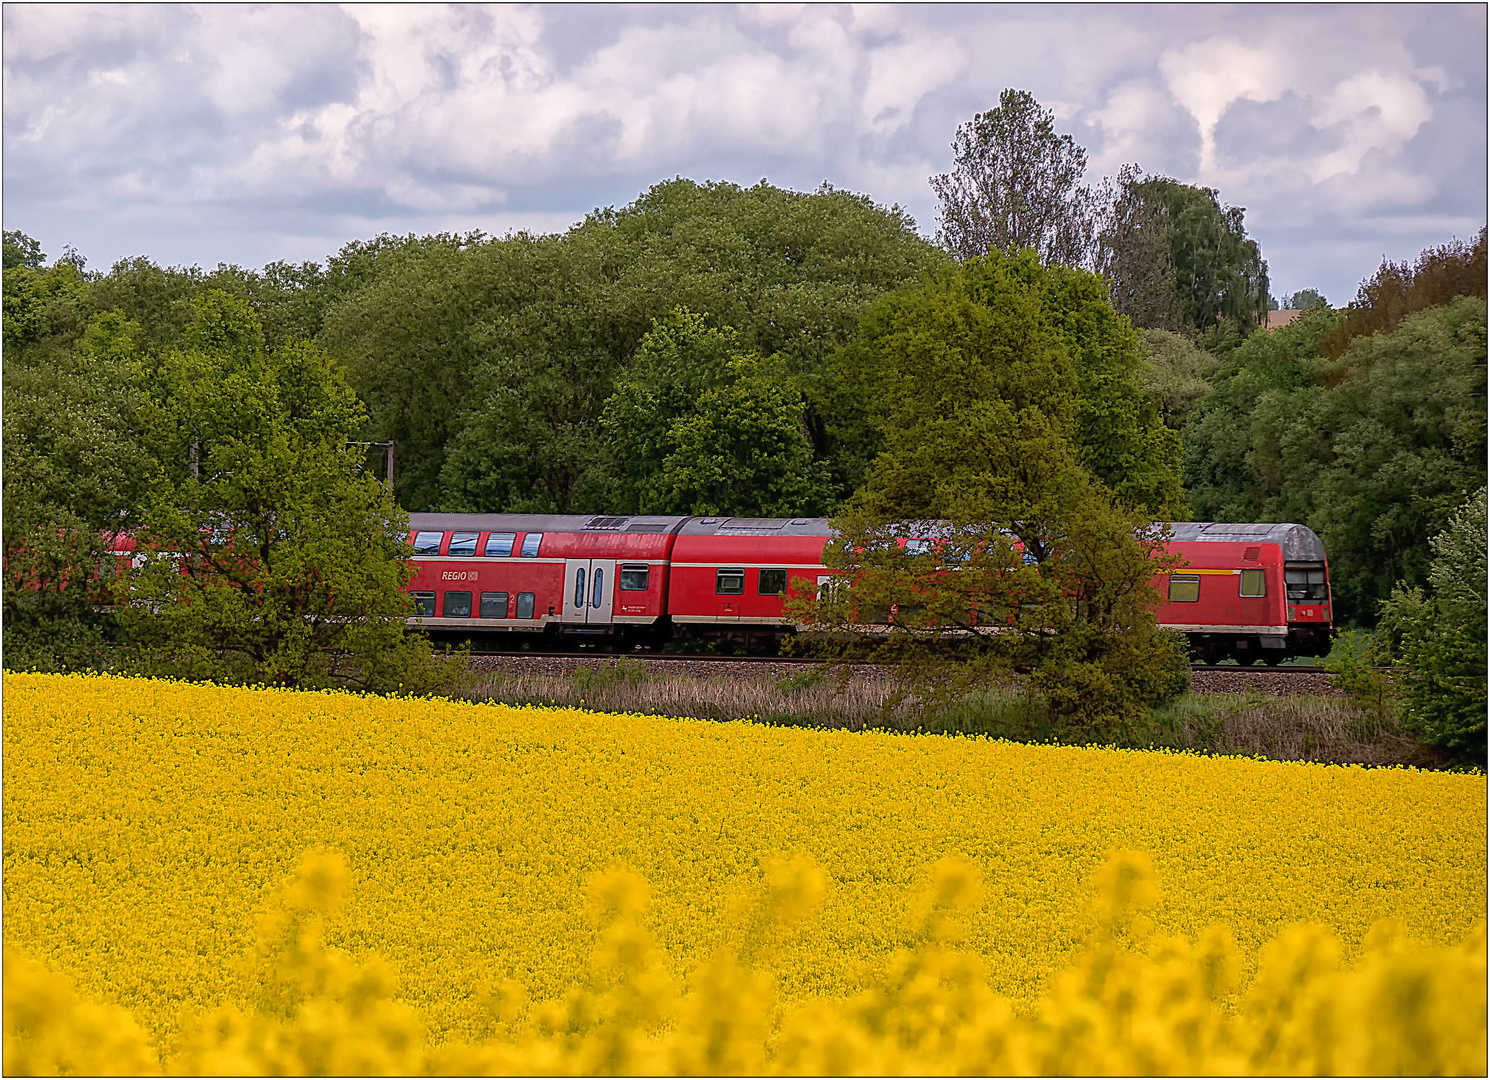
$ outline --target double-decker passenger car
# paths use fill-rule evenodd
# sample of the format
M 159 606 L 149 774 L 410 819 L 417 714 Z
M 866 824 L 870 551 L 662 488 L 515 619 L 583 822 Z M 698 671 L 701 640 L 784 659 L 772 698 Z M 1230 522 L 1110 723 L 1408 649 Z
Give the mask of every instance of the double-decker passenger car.
M 410 536 L 417 573 L 409 588 L 415 603 L 413 621 L 432 630 L 459 630 L 478 633 L 545 632 L 592 636 L 611 635 L 628 628 L 652 628 L 666 613 L 669 556 L 678 530 L 690 519 L 675 517 L 647 517 L 530 515 L 411 514 Z
M 1166 599 L 1158 614 L 1161 624 L 1186 633 L 1194 653 L 1209 663 L 1231 656 L 1245 664 L 1261 659 L 1272 664 L 1292 655 L 1323 655 L 1330 650 L 1331 612 L 1324 547 L 1315 533 L 1300 524 L 1173 523 L 1170 549 L 1183 555 L 1189 565 L 1169 575 L 1161 590 Z
M 409 531 L 417 573 L 409 587 L 416 605 L 411 622 L 446 636 L 466 637 L 523 632 L 559 639 L 602 639 L 611 643 L 656 643 L 670 638 L 699 637 L 759 646 L 773 646 L 795 629 L 783 616 L 787 592 L 817 589 L 831 574 L 822 561 L 823 547 L 833 533 L 824 518 L 412 514 Z M 1158 613 L 1160 623 L 1186 633 L 1195 655 L 1210 662 L 1233 656 L 1243 663 L 1328 652 L 1331 617 L 1325 556 L 1317 536 L 1301 525 L 1175 523 L 1172 546 L 1189 564 L 1155 582 L 1165 599 Z

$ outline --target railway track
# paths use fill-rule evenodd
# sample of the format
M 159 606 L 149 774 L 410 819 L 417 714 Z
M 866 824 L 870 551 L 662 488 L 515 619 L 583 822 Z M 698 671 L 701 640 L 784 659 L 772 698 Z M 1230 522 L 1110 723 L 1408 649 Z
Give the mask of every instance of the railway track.
M 487 657 L 501 657 L 555 659 L 642 659 L 650 661 L 679 662 L 715 661 L 769 663 L 808 664 L 824 662 L 820 658 L 759 655 L 695 654 L 644 652 L 609 652 L 596 649 L 583 649 L 567 651 L 509 650 L 473 650 L 470 655 L 474 658 Z
M 806 657 L 747 655 L 658 653 L 654 652 L 606 652 L 598 650 L 583 649 L 576 651 L 498 650 L 471 650 L 472 658 L 494 658 L 499 657 L 545 659 L 616 659 L 627 658 L 663 662 L 683 662 L 716 661 L 738 663 L 813 664 L 824 662 L 820 658 Z M 1193 664 L 1192 671 L 1232 673 L 1263 672 L 1274 674 L 1322 674 L 1326 670 L 1320 666 L 1286 665 Z

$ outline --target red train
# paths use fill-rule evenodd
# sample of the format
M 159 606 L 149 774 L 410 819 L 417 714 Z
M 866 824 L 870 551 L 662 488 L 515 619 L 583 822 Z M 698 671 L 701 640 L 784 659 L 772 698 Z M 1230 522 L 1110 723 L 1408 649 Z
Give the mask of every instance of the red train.
M 532 634 L 630 644 L 693 636 L 748 645 L 775 644 L 793 629 L 781 617 L 788 586 L 797 579 L 814 590 L 831 576 L 822 562 L 823 545 L 832 536 L 827 520 L 710 517 L 410 514 L 410 537 L 418 573 L 409 587 L 417 605 L 410 621 L 442 636 Z M 1322 544 L 1312 530 L 1297 524 L 1175 523 L 1173 545 L 1189 565 L 1155 582 L 1166 598 L 1158 613 L 1160 623 L 1186 633 L 1196 656 L 1210 663 L 1232 656 L 1244 664 L 1329 652 L 1331 617 L 1327 564 Z

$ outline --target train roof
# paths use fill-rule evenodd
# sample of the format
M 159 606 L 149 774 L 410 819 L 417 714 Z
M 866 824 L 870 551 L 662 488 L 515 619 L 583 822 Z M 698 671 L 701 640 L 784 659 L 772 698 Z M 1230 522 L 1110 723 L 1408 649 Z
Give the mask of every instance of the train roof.
M 740 536 L 744 535 L 790 537 L 828 537 L 834 535 L 826 518 L 767 518 L 718 516 L 690 518 L 680 531 L 680 535 L 695 536 L 699 535 Z
M 684 517 L 660 515 L 601 515 L 410 513 L 409 518 L 410 530 L 584 533 L 646 533 L 657 534 L 677 531 L 678 527 L 691 519 Z
M 411 513 L 410 530 L 546 532 L 567 533 L 672 533 L 691 536 L 737 536 L 828 537 L 834 535 L 827 518 L 774 518 L 719 516 L 693 517 L 662 515 L 583 515 Z M 1324 545 L 1310 528 L 1294 523 L 1250 523 L 1170 522 L 1176 542 L 1276 543 L 1281 547 L 1285 559 L 1295 561 L 1324 561 Z
M 1324 546 L 1315 533 L 1307 527 L 1296 523 L 1246 523 L 1170 522 L 1174 540 L 1184 542 L 1273 543 L 1281 547 L 1285 559 L 1292 561 L 1325 561 Z

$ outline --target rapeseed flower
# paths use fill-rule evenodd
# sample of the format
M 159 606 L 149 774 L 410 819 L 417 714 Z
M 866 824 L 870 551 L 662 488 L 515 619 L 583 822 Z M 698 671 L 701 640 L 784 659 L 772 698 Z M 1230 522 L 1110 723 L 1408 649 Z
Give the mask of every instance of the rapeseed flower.
M 70 977 L 79 996 L 45 1016 L 7 1020 L 6 1050 L 43 1056 L 112 1008 L 122 1039 L 188 1071 L 335 1070 L 614 1071 L 1293 1071 L 1406 1062 L 1430 1036 L 1448 1072 L 1483 1042 L 1484 781 L 1477 777 L 916 736 L 802 730 L 581 712 L 65 675 L 5 675 L 5 942 L 43 965 L 7 964 L 7 979 Z M 1479 971 L 1479 1028 L 1448 1016 Z M 1350 1029 L 1362 1040 L 1321 1042 L 1318 1032 Z

